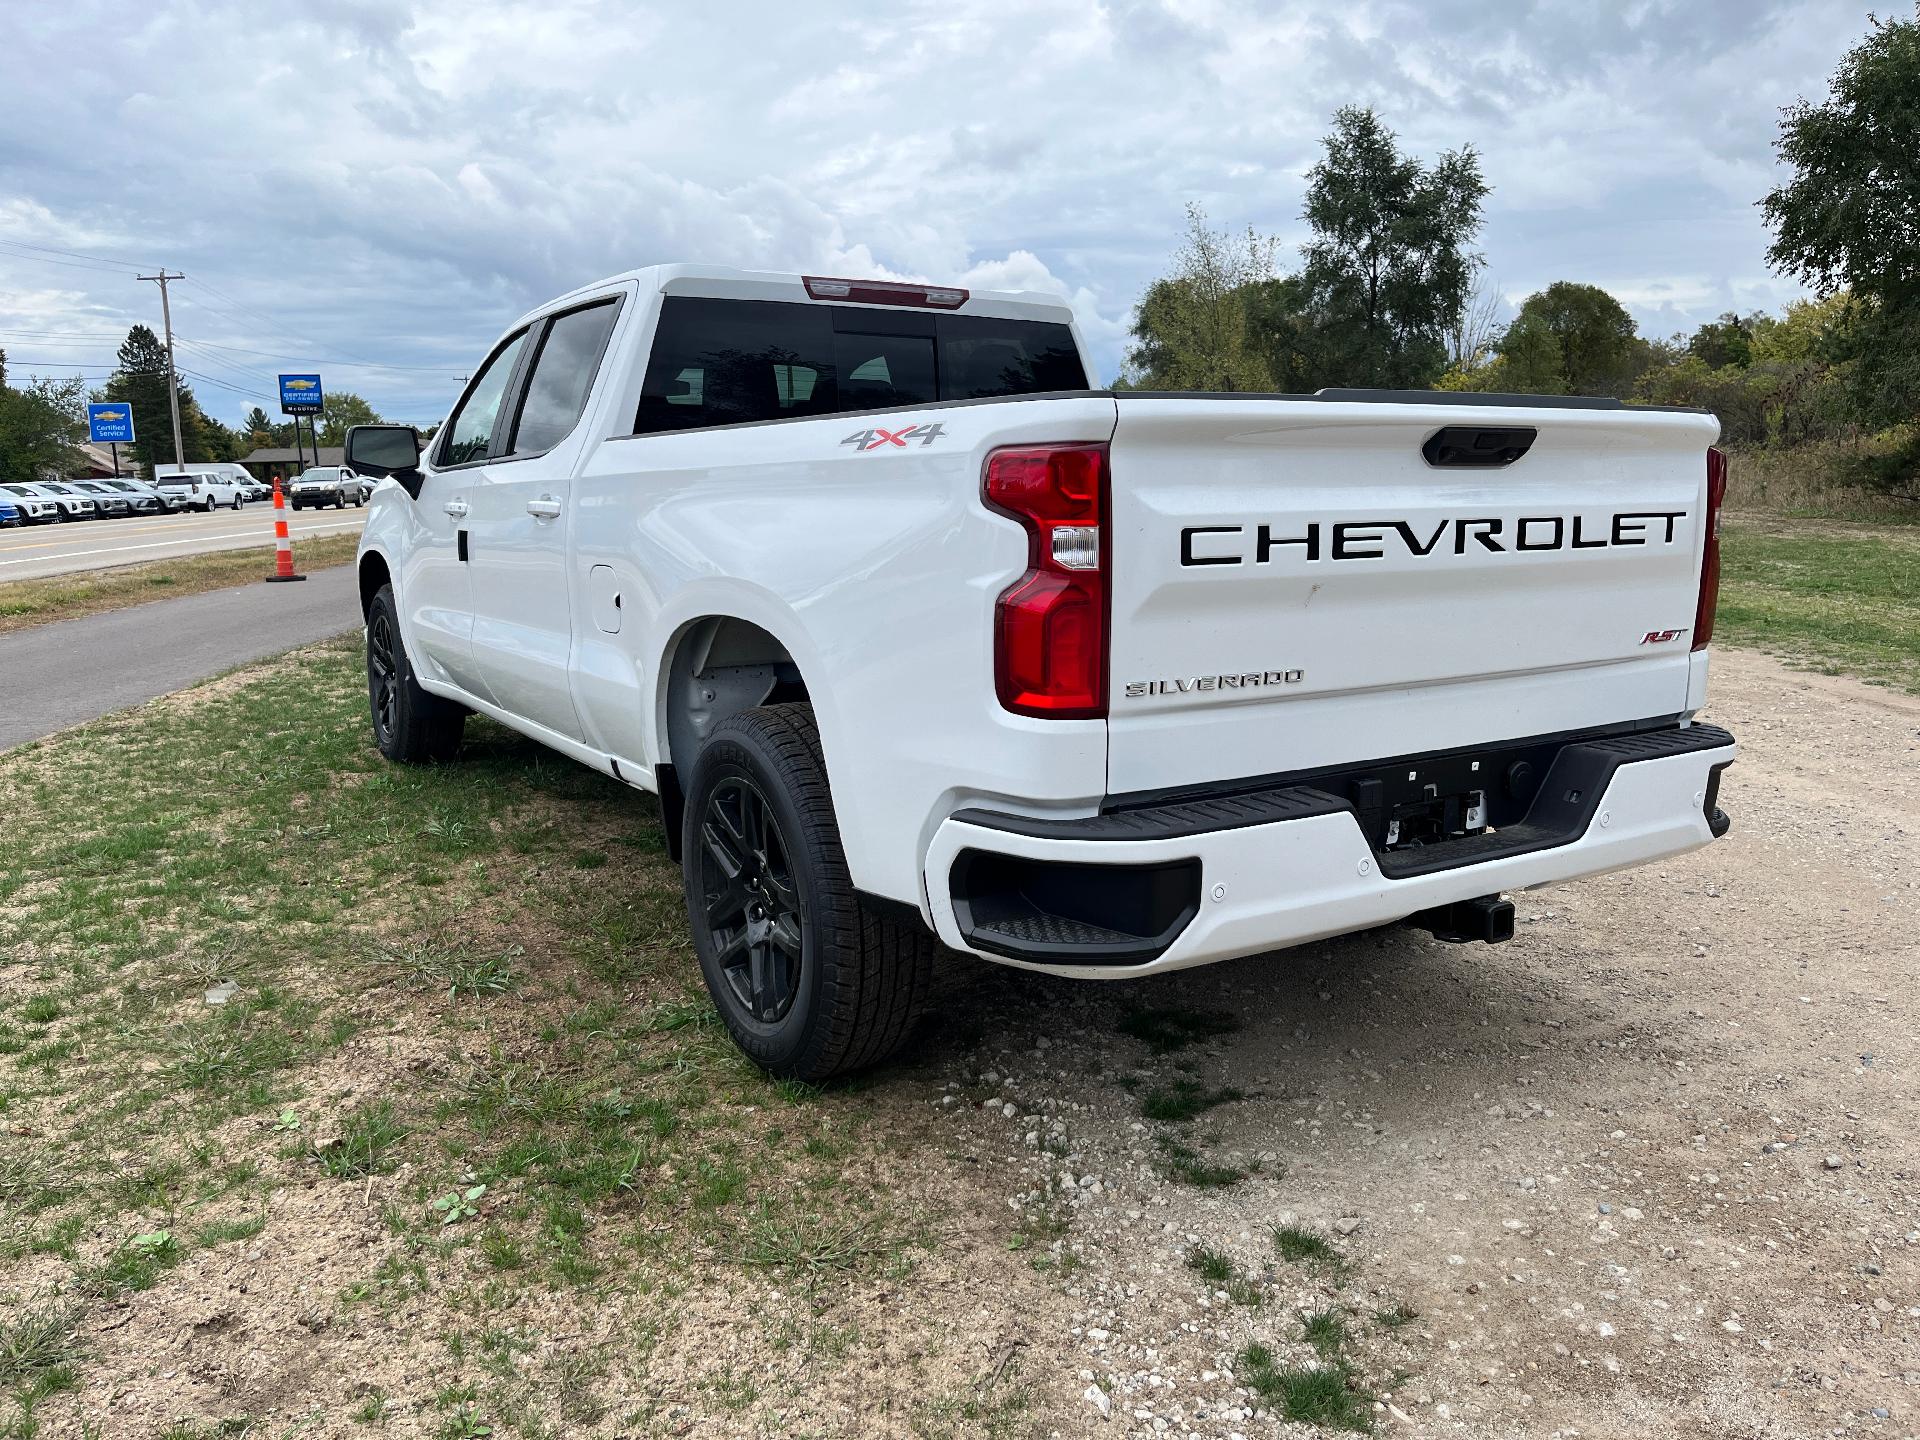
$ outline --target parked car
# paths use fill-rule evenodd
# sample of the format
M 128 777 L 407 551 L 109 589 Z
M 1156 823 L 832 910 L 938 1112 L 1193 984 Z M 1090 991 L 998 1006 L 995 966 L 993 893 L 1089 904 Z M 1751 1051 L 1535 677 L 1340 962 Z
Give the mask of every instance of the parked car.
M 243 472 L 244 478 L 237 478 L 235 483 L 241 491 L 243 501 L 249 503 L 271 499 L 271 487 L 248 472 Z
M 1711 414 L 1598 399 L 1340 390 L 1300 396 L 1094 391 L 1070 309 L 1053 297 L 668 265 L 625 274 L 532 311 L 497 341 L 428 448 L 410 427 L 355 427 L 345 448 L 353 469 L 380 476 L 358 554 L 373 736 L 389 760 L 447 760 L 475 711 L 660 799 L 702 977 L 737 1045 L 769 1072 L 812 1080 L 874 1063 L 901 1047 L 928 993 L 939 947 L 1062 976 L 1129 980 L 1408 920 L 1447 941 L 1510 939 L 1513 891 L 1659 860 L 1709 844 L 1730 826 L 1719 799 L 1735 738 L 1694 718 L 1705 700 L 1726 471 Z M 1676 898 L 1675 926 L 1703 917 Z
M 210 512 L 221 506 L 239 510 L 243 504 L 236 484 L 230 476 L 208 471 L 200 472 L 160 474 L 156 480 L 156 487 L 167 497 L 182 496 L 184 502 L 177 508 L 190 508 Z
M 25 517 L 19 506 L 5 489 L 0 486 L 0 527 L 15 527 L 25 524 Z
M 374 487 L 374 478 L 360 476 L 347 467 L 325 466 L 309 468 L 294 480 L 288 493 L 292 508 L 343 508 L 348 504 L 363 505 Z
M 125 495 L 135 514 L 166 514 L 169 509 L 167 502 L 155 488 L 137 480 L 109 479 L 99 482 Z
M 121 518 L 133 514 L 133 508 L 127 496 L 99 481 L 83 480 L 73 480 L 66 483 L 73 489 L 94 498 L 97 516 L 104 518 Z
M 54 523 L 63 518 L 60 505 L 53 497 L 39 493 L 34 486 L 26 484 L 0 484 L 0 495 L 8 499 L 17 507 L 25 524 Z
M 43 495 L 54 500 L 60 508 L 59 519 L 63 521 L 93 520 L 101 517 L 95 505 L 93 498 L 60 482 L 44 481 L 35 483 L 31 487 Z

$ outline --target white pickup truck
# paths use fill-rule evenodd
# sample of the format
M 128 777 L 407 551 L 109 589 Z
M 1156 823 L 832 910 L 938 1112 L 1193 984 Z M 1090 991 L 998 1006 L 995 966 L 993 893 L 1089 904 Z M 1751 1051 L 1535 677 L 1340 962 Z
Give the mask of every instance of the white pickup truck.
M 1704 845 L 1727 829 L 1717 798 L 1733 737 L 1693 718 L 1705 698 L 1724 470 L 1711 415 L 1590 400 L 1353 391 L 1294 396 L 1093 391 L 1069 310 L 1052 297 L 667 265 L 577 290 L 522 319 L 493 347 L 428 450 L 407 427 L 359 427 L 348 437 L 348 464 L 380 477 L 358 559 L 375 738 L 394 761 L 447 760 L 475 710 L 660 799 L 705 980 L 737 1043 L 769 1071 L 813 1079 L 879 1061 L 907 1036 L 940 948 L 1092 979 L 1140 976 L 1410 919 L 1448 940 L 1509 938 L 1513 909 L 1500 893 L 1650 861 Z

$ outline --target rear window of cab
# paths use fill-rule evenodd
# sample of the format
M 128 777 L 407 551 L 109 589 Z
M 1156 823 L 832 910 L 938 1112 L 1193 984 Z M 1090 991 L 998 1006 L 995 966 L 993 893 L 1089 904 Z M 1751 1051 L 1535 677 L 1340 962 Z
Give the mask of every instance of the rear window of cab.
M 668 296 L 664 300 L 635 422 L 635 434 L 918 406 L 932 403 L 1087 389 L 1087 379 L 1069 327 L 1063 323 L 814 304 Z

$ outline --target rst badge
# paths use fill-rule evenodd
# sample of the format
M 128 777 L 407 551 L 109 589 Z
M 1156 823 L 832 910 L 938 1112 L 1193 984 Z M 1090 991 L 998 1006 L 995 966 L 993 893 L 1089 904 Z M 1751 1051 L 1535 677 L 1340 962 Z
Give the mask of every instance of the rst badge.
M 839 443 L 844 446 L 853 446 L 859 454 L 894 447 L 906 448 L 910 442 L 916 442 L 923 447 L 931 444 L 945 432 L 941 423 L 915 425 L 891 431 L 883 428 L 872 428 L 854 432 Z

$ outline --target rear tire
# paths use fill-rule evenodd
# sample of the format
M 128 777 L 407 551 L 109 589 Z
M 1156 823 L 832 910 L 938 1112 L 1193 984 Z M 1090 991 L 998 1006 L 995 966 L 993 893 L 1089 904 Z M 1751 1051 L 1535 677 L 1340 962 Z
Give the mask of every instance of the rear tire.
M 848 874 L 812 708 L 802 703 L 755 708 L 721 722 L 693 762 L 683 822 L 683 865 L 691 930 L 706 985 L 736 1043 L 757 1064 L 775 1076 L 816 1081 L 881 1063 L 905 1042 L 930 990 L 936 941 L 923 927 L 872 912 L 859 898 Z
M 450 761 L 460 746 L 467 711 L 458 704 L 425 691 L 418 684 L 402 640 L 394 594 L 390 584 L 381 586 L 368 610 L 367 657 L 370 713 L 377 747 L 388 760 L 412 765 Z

